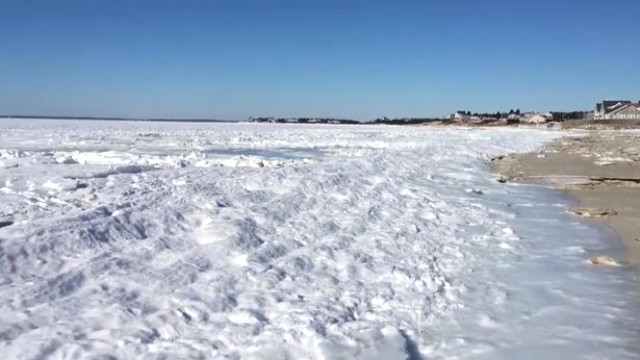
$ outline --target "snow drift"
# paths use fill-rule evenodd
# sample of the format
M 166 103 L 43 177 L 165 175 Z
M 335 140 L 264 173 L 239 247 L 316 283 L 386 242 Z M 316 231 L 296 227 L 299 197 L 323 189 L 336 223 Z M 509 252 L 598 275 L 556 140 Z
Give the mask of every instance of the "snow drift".
M 560 134 L 555 132 L 524 130 L 482 130 L 343 126 L 309 126 L 238 124 L 188 124 L 58 121 L 2 121 L 0 131 L 0 217 L 6 224 L 0 230 L 0 351 L 10 359 L 106 357 L 145 358 L 351 359 L 633 357 L 638 323 L 629 307 L 637 288 L 623 269 L 593 270 L 584 260 L 592 253 L 609 248 L 604 231 L 562 214 L 569 200 L 548 189 L 499 184 L 488 171 L 489 156 L 534 150 Z

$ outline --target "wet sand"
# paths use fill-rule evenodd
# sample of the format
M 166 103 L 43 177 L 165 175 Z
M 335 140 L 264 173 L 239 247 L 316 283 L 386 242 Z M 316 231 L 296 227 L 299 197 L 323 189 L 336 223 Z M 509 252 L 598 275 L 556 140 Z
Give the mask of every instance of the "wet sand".
M 625 263 L 633 265 L 640 265 L 640 131 L 619 131 L 598 130 L 568 135 L 559 139 L 542 152 L 533 154 L 518 154 L 492 159 L 493 170 L 501 175 L 501 181 L 546 184 L 565 190 L 579 200 L 579 206 L 569 210 L 576 216 L 582 216 L 602 221 L 616 231 L 627 248 L 627 259 L 611 259 L 605 256 L 591 261 L 595 263 Z

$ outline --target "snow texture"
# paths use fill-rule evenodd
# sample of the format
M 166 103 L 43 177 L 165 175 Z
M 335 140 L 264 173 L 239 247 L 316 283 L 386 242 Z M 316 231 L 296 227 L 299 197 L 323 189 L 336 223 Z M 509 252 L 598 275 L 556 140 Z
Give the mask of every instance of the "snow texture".
M 0 352 L 5 359 L 141 358 L 344 359 L 492 359 L 637 358 L 638 323 L 634 309 L 638 289 L 627 269 L 593 269 L 586 260 L 593 254 L 611 253 L 610 232 L 563 214 L 571 200 L 548 188 L 499 184 L 489 172 L 488 158 L 506 153 L 534 151 L 561 134 L 551 131 L 502 129 L 488 130 L 393 127 L 248 124 L 198 124 L 19 120 L 0 121 Z

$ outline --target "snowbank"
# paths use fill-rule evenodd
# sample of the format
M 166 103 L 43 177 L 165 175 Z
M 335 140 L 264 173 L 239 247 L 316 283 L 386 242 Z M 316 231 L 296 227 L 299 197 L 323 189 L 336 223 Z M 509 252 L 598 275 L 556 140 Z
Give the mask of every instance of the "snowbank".
M 498 184 L 488 172 L 487 159 L 503 153 L 533 151 L 560 134 L 555 132 L 510 129 L 478 130 L 345 126 L 295 126 L 244 124 L 156 124 L 92 122 L 5 122 L 0 123 L 0 158 L 5 167 L 0 174 L 0 218 L 11 217 L 11 224 L 0 228 L 0 351 L 10 359 L 99 357 L 108 355 L 120 358 L 182 358 L 215 357 L 269 359 L 519 358 L 585 354 L 595 357 L 630 358 L 638 328 L 634 316 L 628 311 L 634 285 L 616 270 L 593 272 L 584 261 L 590 251 L 600 251 L 607 246 L 600 231 L 562 214 L 567 200 L 543 189 Z

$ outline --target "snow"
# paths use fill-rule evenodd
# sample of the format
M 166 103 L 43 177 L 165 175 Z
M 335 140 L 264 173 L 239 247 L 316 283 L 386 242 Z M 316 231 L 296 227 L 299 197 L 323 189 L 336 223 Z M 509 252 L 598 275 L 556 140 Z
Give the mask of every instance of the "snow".
M 10 359 L 57 358 L 129 358 L 358 359 L 635 358 L 638 323 L 634 308 L 638 288 L 626 268 L 594 268 L 586 261 L 591 255 L 619 251 L 609 239 L 609 231 L 564 214 L 571 200 L 548 188 L 499 184 L 489 172 L 488 158 L 506 153 L 533 151 L 562 134 L 545 130 L 307 125 L 147 123 L 78 121 L 2 120 L 0 129 L 0 218 L 6 225 L 0 228 L 0 352 Z

